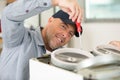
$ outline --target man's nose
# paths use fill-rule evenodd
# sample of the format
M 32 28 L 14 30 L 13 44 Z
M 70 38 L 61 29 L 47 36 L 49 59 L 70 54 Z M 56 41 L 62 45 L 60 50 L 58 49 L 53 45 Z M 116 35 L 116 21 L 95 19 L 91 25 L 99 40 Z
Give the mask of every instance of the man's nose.
M 65 32 L 61 35 L 65 38 L 69 37 L 69 34 L 66 32 Z

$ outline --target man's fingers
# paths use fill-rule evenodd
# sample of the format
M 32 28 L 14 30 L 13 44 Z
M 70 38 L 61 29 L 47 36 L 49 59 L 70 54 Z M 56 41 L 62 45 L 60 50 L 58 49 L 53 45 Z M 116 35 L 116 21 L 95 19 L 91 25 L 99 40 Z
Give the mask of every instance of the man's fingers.
M 77 19 L 77 22 L 81 22 L 83 17 L 83 11 L 84 10 L 80 9 Z
M 83 13 L 82 9 L 78 6 L 80 5 L 76 6 L 77 7 L 73 10 L 75 11 L 71 11 L 75 13 L 69 14 L 71 15 L 70 20 L 71 18 L 74 23 L 77 19 L 77 22 L 81 22 L 82 21 Z
M 75 10 L 75 14 L 73 16 L 72 20 L 74 23 L 77 19 L 79 14 L 79 11 L 77 7 Z
M 82 10 L 79 5 L 77 1 L 78 0 L 59 0 L 59 7 L 65 12 L 69 14 L 69 19 L 73 19 L 72 20 L 74 23 L 77 19 L 77 22 L 81 22 L 83 13 Z
M 70 6 L 69 18 L 70 19 L 72 19 L 74 16 L 76 12 L 76 8 L 74 7 L 72 7 Z M 73 6 L 74 6 L 74 5 L 73 4 Z

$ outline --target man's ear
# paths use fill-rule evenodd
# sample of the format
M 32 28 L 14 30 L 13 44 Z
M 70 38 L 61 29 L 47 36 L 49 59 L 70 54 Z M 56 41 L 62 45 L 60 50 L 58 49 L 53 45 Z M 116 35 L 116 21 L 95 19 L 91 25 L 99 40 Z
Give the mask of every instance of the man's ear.
M 51 17 L 48 19 L 48 23 L 53 21 L 53 19 L 55 18 Z

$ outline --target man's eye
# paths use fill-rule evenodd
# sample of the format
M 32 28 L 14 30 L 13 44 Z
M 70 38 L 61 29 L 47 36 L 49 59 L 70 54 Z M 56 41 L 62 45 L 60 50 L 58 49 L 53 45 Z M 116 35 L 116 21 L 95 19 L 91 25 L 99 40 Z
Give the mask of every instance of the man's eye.
M 66 29 L 66 26 L 62 25 L 62 28 L 65 29 Z
M 75 34 L 72 32 L 70 32 L 71 37 Z

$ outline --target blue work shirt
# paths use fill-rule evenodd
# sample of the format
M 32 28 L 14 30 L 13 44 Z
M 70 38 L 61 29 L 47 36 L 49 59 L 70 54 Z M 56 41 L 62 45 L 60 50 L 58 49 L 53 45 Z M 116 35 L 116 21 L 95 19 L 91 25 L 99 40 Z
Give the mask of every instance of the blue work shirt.
M 34 58 L 42 56 L 42 54 L 44 54 L 46 50 L 45 49 L 44 44 L 40 30 L 40 28 L 37 28 L 35 31 L 33 30 L 28 29 L 24 27 L 24 20 L 41 12 L 44 10 L 48 9 L 52 6 L 51 4 L 51 0 L 17 0 L 17 1 L 11 4 L 10 4 L 4 9 L 1 20 L 2 24 L 2 32 L 3 44 L 3 48 L 2 52 L 0 56 L 0 80 L 29 80 L 29 60 L 32 58 Z

